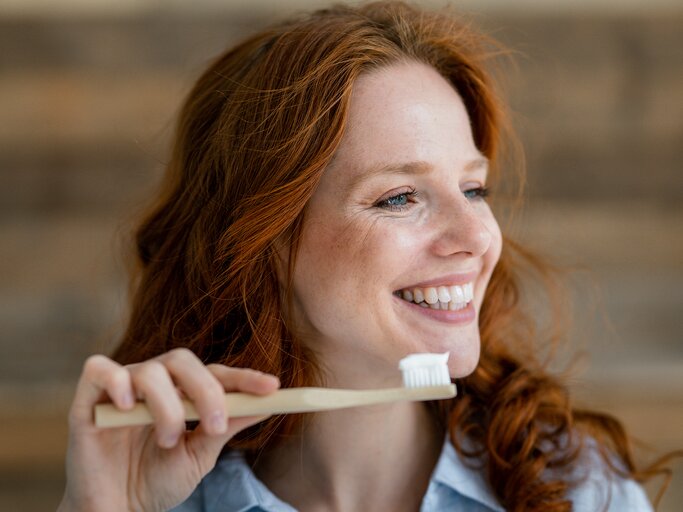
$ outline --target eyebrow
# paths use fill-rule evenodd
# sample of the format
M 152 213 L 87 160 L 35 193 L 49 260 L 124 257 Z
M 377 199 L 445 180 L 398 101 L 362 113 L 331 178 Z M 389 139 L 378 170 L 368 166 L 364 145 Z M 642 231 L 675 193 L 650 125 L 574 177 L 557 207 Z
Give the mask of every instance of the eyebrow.
M 366 170 L 353 178 L 348 188 L 349 191 L 353 190 L 364 182 L 376 176 L 384 174 L 404 174 L 417 175 L 429 173 L 434 167 L 428 162 L 419 160 L 397 164 L 393 163 L 387 164 Z M 464 166 L 463 171 L 467 173 L 472 173 L 481 169 L 488 170 L 489 160 L 485 157 L 481 156 L 470 161 Z

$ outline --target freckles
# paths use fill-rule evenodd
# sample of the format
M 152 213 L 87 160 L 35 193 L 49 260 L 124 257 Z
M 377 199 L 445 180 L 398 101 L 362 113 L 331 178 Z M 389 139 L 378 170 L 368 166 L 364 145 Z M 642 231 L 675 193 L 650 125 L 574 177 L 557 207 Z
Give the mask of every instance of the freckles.
M 401 257 L 415 242 L 414 231 L 407 229 L 403 229 L 384 219 L 374 219 L 374 220 L 355 227 L 353 236 L 347 242 L 346 247 L 355 247 L 357 254 L 367 261 L 384 260 L 389 261 L 397 257 Z
M 331 284 L 340 280 L 347 280 L 351 274 L 355 274 L 362 269 L 372 248 L 368 241 L 371 237 L 371 225 L 359 225 L 353 222 L 341 222 L 337 219 L 327 219 L 322 222 L 312 225 L 305 238 L 308 255 L 307 261 L 304 266 L 314 265 L 319 269 L 317 277 L 319 281 Z
M 430 232 L 422 226 L 415 225 L 413 222 L 409 224 L 395 225 L 386 226 L 378 235 L 378 251 L 382 252 L 383 257 L 386 261 L 387 267 L 393 264 L 399 272 L 405 271 L 407 267 L 416 264 L 424 258 L 430 244 Z

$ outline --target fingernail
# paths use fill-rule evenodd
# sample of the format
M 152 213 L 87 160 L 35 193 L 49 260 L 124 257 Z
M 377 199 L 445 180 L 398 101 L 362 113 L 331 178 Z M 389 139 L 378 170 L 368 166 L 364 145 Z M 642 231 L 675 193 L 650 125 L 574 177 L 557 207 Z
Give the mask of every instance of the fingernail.
M 211 414 L 210 421 L 210 429 L 216 434 L 224 434 L 227 430 L 227 421 L 223 413 L 219 411 L 217 411 Z
M 263 381 L 269 381 L 274 384 L 278 386 L 280 385 L 280 380 L 277 376 L 269 374 L 263 374 Z
M 166 434 L 162 439 L 162 446 L 166 448 L 173 448 L 178 443 L 179 437 L 178 435 L 174 434 Z
M 135 402 L 134 398 L 131 392 L 127 392 L 122 395 L 122 405 L 126 408 L 134 407 L 133 406 Z

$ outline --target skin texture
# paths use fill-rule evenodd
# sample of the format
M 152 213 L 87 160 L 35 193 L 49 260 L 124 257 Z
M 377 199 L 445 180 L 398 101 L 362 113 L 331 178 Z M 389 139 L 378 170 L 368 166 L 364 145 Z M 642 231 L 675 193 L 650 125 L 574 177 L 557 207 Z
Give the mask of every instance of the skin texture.
M 399 289 L 455 273 L 477 270 L 474 301 L 477 317 L 488 281 L 501 252 L 501 232 L 486 201 L 470 192 L 486 184 L 486 163 L 474 144 L 467 112 L 457 92 L 435 70 L 421 63 L 403 63 L 362 76 L 354 86 L 347 131 L 337 152 L 309 204 L 294 276 L 295 320 L 311 348 L 318 353 L 335 385 L 356 386 L 385 385 L 397 378 L 397 360 L 412 352 L 451 352 L 450 369 L 452 377 L 462 377 L 472 372 L 479 359 L 479 332 L 477 319 L 465 325 L 451 325 L 429 319 L 392 294 Z M 383 172 L 367 177 L 368 171 L 388 165 L 398 165 L 418 161 L 424 162 L 423 169 L 405 173 Z M 415 189 L 415 197 L 396 197 L 393 202 L 407 202 L 401 210 L 377 202 Z
M 308 206 L 293 282 L 294 322 L 327 371 L 328 386 L 368 388 L 399 384 L 398 359 L 412 352 L 451 352 L 449 364 L 452 377 L 468 375 L 478 363 L 480 344 L 478 313 L 491 273 L 501 254 L 502 235 L 486 201 L 469 192 L 485 185 L 486 171 L 473 139 L 466 110 L 458 94 L 433 68 L 411 61 L 364 74 L 354 85 L 347 128 L 339 149 Z M 443 444 L 444 435 L 422 403 L 398 403 L 315 414 L 297 439 L 280 446 L 262 457 L 254 471 L 276 494 L 300 510 L 418 510 Z M 466 324 L 451 324 L 432 319 L 393 294 L 396 290 L 444 276 L 476 269 L 474 284 L 476 319 Z M 369 169 L 415 161 L 423 161 L 424 172 L 368 174 Z M 412 189 L 418 193 L 412 197 L 399 196 Z M 404 204 L 399 210 L 388 205 Z

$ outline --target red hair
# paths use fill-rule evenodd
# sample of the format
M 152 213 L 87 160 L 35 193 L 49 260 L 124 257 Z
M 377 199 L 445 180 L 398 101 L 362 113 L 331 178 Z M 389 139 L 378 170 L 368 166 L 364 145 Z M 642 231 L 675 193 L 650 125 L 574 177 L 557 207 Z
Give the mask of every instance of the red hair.
M 253 36 L 219 57 L 200 77 L 182 108 L 162 192 L 136 231 L 137 269 L 130 322 L 113 358 L 124 364 L 144 360 L 179 346 L 189 348 L 205 362 L 253 368 L 280 376 L 284 388 L 319 384 L 321 375 L 313 357 L 297 341 L 282 313 L 289 289 L 282 291 L 277 276 L 276 246 L 290 246 L 290 279 L 308 201 L 339 144 L 344 131 L 352 87 L 360 74 L 408 59 L 430 64 L 455 87 L 467 107 L 477 148 L 492 162 L 492 183 L 505 179 L 521 182 L 519 175 L 501 176 L 499 163 L 506 125 L 502 107 L 484 68 L 501 50 L 489 40 L 451 15 L 426 13 L 399 2 L 379 2 L 356 8 L 337 6 L 277 26 Z M 573 409 L 566 387 L 532 357 L 533 319 L 519 304 L 521 273 L 532 270 L 545 277 L 553 296 L 552 267 L 506 236 L 502 254 L 489 284 L 479 317 L 482 343 L 481 362 L 474 373 L 459 382 L 460 397 L 434 406 L 434 413 L 448 426 L 455 447 L 465 458 L 482 464 L 499 501 L 510 510 L 567 511 L 572 507 L 565 497 L 570 481 L 542 479 L 545 470 L 572 466 L 578 455 L 578 433 L 589 429 L 603 449 L 619 456 L 622 474 L 642 480 L 656 470 L 637 471 L 621 424 L 607 415 Z M 238 435 L 228 446 L 252 453 L 270 448 L 284 436 L 292 435 L 303 417 L 291 414 L 270 419 Z

